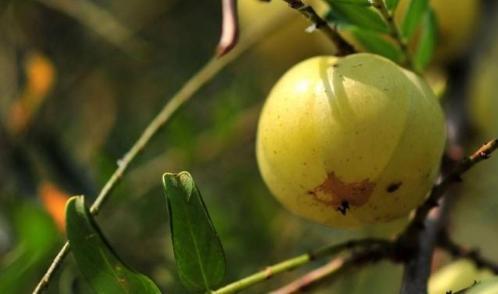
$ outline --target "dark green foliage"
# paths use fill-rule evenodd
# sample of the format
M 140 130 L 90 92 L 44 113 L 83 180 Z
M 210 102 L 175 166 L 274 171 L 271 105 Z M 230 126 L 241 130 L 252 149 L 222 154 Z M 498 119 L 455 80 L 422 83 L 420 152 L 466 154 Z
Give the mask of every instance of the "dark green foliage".
M 66 218 L 67 236 L 71 247 L 71 251 L 82 274 L 96 293 L 161 293 L 155 284 L 147 277 L 128 268 L 113 251 L 101 232 L 84 203 L 84 197 L 80 196 L 76 196 L 68 200 L 66 211 Z
M 166 173 L 163 177 L 164 190 L 168 201 L 170 225 L 171 225 L 171 233 L 178 273 L 183 284 L 190 290 L 195 291 L 208 290 L 213 289 L 222 282 L 225 272 L 225 257 L 222 245 L 209 216 L 209 215 L 200 193 L 188 171 L 177 174 Z

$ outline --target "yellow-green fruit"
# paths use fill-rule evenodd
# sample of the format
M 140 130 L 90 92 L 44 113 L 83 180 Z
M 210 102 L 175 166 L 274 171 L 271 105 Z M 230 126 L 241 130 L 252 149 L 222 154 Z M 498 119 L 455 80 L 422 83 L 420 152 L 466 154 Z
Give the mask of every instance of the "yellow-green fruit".
M 475 30 L 480 8 L 480 0 L 431 0 L 430 2 L 435 12 L 438 19 L 439 32 L 438 49 L 436 58 L 440 58 L 448 60 L 459 55 L 468 47 Z
M 472 122 L 477 129 L 479 133 L 485 137 L 494 137 L 498 135 L 498 65 L 498 41 L 496 41 L 490 51 L 482 55 L 471 76 L 470 89 L 468 95 L 470 102 L 470 111 Z
M 262 58 L 264 62 L 269 62 L 273 64 L 279 64 L 287 66 L 305 58 L 318 54 L 325 54 L 333 52 L 333 44 L 321 32 L 305 33 L 306 28 L 310 26 L 310 22 L 283 1 L 277 1 L 265 2 L 257 0 L 241 0 L 238 2 L 242 39 L 249 30 L 274 25 L 275 20 L 280 20 L 274 32 L 270 34 L 254 48 L 258 58 Z M 313 0 L 308 2 L 314 7 L 317 12 L 322 14 L 329 8 L 322 0 Z
M 471 288 L 466 292 L 464 293 L 471 294 L 494 294 L 498 293 L 498 278 L 493 278 L 480 283 L 479 283 Z
M 325 56 L 308 59 L 291 68 L 272 89 L 261 114 L 257 136 L 257 159 L 264 180 L 278 200 L 294 213 L 319 223 L 335 227 L 352 227 L 368 224 L 387 222 L 406 215 L 423 201 L 436 176 L 445 141 L 445 131 L 443 115 L 437 99 L 426 84 L 416 75 L 403 69 L 387 59 L 373 54 L 363 53 L 340 58 Z
M 430 277 L 428 288 L 429 288 L 429 294 L 445 294 L 451 291 L 456 292 L 472 285 L 476 281 L 482 281 L 492 277 L 492 273 L 487 270 L 481 270 L 476 267 L 475 264 L 467 260 L 459 260 L 444 267 L 439 270 Z
M 430 4 L 434 10 L 438 21 L 439 36 L 438 39 L 438 45 L 435 58 L 436 61 L 448 61 L 460 55 L 469 45 L 476 26 L 480 8 L 480 0 L 430 0 Z M 410 1 L 406 0 L 401 0 L 399 6 L 396 11 L 396 19 L 399 24 L 402 20 Z

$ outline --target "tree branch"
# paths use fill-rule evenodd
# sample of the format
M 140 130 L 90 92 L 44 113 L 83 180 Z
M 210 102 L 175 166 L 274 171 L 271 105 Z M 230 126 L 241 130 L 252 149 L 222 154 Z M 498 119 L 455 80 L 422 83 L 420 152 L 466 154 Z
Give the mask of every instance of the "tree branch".
M 223 58 L 218 59 L 214 57 L 186 82 L 183 86 L 165 105 L 153 120 L 149 124 L 142 133 L 138 139 L 122 159 L 118 160 L 118 166 L 101 190 L 96 199 L 90 207 L 90 212 L 94 215 L 98 214 L 103 204 L 124 175 L 132 161 L 136 158 L 158 132 L 169 120 L 173 114 L 177 111 L 188 101 L 192 98 L 194 94 L 208 82 L 214 78 L 219 72 L 236 59 L 256 42 L 276 28 L 278 24 L 278 19 L 267 26 L 256 28 L 232 51 Z M 62 262 L 70 249 L 69 243 L 66 242 L 54 259 L 44 275 L 35 288 L 32 294 L 39 294 L 45 289 L 56 270 Z
M 408 294 L 427 293 L 427 283 L 430 273 L 430 268 L 433 251 L 435 245 L 441 229 L 441 218 L 436 216 L 428 219 L 429 212 L 438 205 L 439 200 L 444 196 L 444 194 L 453 183 L 461 181 L 461 176 L 476 164 L 485 159 L 489 158 L 491 153 L 497 149 L 498 145 L 498 140 L 495 139 L 485 144 L 470 156 L 464 159 L 450 172 L 446 175 L 440 183 L 434 186 L 428 198 L 416 211 L 413 219 L 407 228 L 397 239 L 398 247 L 401 257 L 405 259 L 405 268 L 401 292 Z
M 280 288 L 271 292 L 273 294 L 285 294 L 296 293 L 309 290 L 321 284 L 325 281 L 329 282 L 341 274 L 357 266 L 364 265 L 364 264 L 378 261 L 391 255 L 391 244 L 371 244 L 371 246 L 364 248 L 359 252 L 353 252 L 347 257 L 338 257 L 333 259 L 323 266 L 316 269 Z
M 290 7 L 298 11 L 304 16 L 313 24 L 315 28 L 319 30 L 323 33 L 335 44 L 337 51 L 335 55 L 338 56 L 344 56 L 350 54 L 357 52 L 356 51 L 353 46 L 346 41 L 337 31 L 330 27 L 328 23 L 324 19 L 320 17 L 312 7 L 306 4 L 300 0 L 283 0 L 290 5 Z
M 498 262 L 495 262 L 481 255 L 478 250 L 474 250 L 466 248 L 460 245 L 453 240 L 448 236 L 447 232 L 443 232 L 438 240 L 437 246 L 442 249 L 446 251 L 455 258 L 463 258 L 467 259 L 471 261 L 479 268 L 485 268 L 491 270 L 494 274 L 498 274 Z
M 444 194 L 453 183 L 462 181 L 461 176 L 476 164 L 490 157 L 491 153 L 495 151 L 498 147 L 498 139 L 494 139 L 483 145 L 470 156 L 463 159 L 441 182 L 433 187 L 429 196 L 422 206 L 417 209 L 413 220 L 407 230 L 408 231 L 403 234 L 408 235 L 413 232 L 423 228 L 423 223 L 432 208 L 436 207 L 438 205 L 438 201 L 444 196 Z
M 382 239 L 366 238 L 367 239 L 354 240 L 343 243 L 332 245 L 310 253 L 300 255 L 295 257 L 270 266 L 261 271 L 242 279 L 229 284 L 217 290 L 210 292 L 213 294 L 223 294 L 234 293 L 247 288 L 263 281 L 267 280 L 277 274 L 289 271 L 306 264 L 314 260 L 324 257 L 338 254 L 345 250 L 354 250 L 362 248 L 368 248 L 372 247 L 381 248 L 388 247 L 390 241 Z

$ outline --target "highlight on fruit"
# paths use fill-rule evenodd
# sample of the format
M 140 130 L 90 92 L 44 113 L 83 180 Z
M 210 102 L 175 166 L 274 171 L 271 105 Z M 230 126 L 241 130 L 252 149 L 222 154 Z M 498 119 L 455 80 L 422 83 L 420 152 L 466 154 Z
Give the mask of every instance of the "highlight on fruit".
M 263 179 L 275 197 L 292 212 L 312 221 L 334 227 L 358 227 L 363 225 L 389 222 L 407 215 L 424 200 L 437 175 L 446 137 L 444 118 L 438 100 L 424 81 L 420 77 L 385 58 L 367 53 L 360 53 L 341 58 L 326 56 L 315 57 L 304 61 L 291 68 L 277 83 L 270 92 L 260 116 L 256 144 L 257 159 Z

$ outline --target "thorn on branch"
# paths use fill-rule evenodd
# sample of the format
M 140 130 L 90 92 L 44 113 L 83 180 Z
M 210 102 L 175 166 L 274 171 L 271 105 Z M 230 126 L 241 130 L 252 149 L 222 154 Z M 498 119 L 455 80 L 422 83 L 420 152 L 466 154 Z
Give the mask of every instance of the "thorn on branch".
M 470 160 L 473 161 L 477 161 L 490 158 L 492 152 L 496 150 L 498 147 L 498 139 L 495 139 L 481 146 L 474 154 L 470 156 Z
M 220 57 L 228 53 L 232 49 L 234 48 L 237 43 L 238 39 L 239 26 L 238 21 L 238 16 L 237 11 L 236 0 L 221 0 L 222 4 L 222 25 L 221 36 L 217 48 L 217 56 Z

